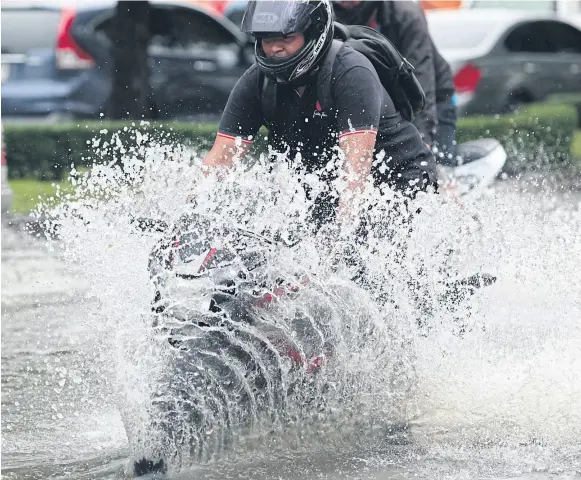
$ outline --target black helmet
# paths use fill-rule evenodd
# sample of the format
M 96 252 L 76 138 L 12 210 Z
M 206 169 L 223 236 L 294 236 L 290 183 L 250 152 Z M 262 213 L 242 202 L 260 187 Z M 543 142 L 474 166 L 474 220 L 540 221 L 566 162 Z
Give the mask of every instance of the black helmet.
M 266 75 L 280 83 L 295 83 L 309 74 L 314 72 L 330 46 L 333 38 L 333 18 L 331 6 L 329 0 L 310 1 L 306 0 L 257 0 L 249 2 L 242 23 L 242 31 L 256 37 L 255 55 L 258 66 Z M 262 47 L 261 39 L 267 37 L 287 35 L 293 33 L 303 33 L 305 37 L 305 44 L 297 53 L 288 57 L 267 57 Z

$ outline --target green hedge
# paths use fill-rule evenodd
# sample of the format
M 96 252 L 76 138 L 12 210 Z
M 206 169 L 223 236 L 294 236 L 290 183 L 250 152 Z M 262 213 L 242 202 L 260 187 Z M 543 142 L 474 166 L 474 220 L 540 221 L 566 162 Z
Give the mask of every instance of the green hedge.
M 548 103 L 533 105 L 514 115 L 478 117 L 467 117 L 460 120 L 458 124 L 458 142 L 462 142 L 472 139 L 489 137 L 498 139 L 506 149 L 508 158 L 505 167 L 505 172 L 513 174 L 534 170 L 545 170 L 549 168 L 561 168 L 570 164 L 571 158 L 571 145 L 576 132 L 581 127 L 576 108 L 571 104 L 559 104 Z
M 216 131 L 215 124 L 155 123 L 142 125 L 132 122 L 107 122 L 103 121 L 78 124 L 44 125 L 27 125 L 5 124 L 4 131 L 10 178 L 32 178 L 44 180 L 60 180 L 72 167 L 89 166 L 95 162 L 110 162 L 122 155 L 121 150 L 116 147 L 119 143 L 128 151 L 138 146 L 138 134 L 148 133 L 152 144 L 156 142 L 192 145 L 202 149 L 210 147 Z
M 128 150 L 137 144 L 138 133 L 148 132 L 151 139 L 164 143 L 192 145 L 204 151 L 212 144 L 216 129 L 216 124 L 174 123 L 170 122 L 141 125 L 130 122 L 103 122 L 76 124 L 46 125 L 4 125 L 4 133 L 7 149 L 7 157 L 10 178 L 33 178 L 47 180 L 60 180 L 72 166 L 87 166 L 95 162 L 105 161 L 110 162 L 118 158 L 120 154 L 119 148 L 115 148 L 114 133 L 118 134 L 120 142 Z M 458 123 L 458 141 L 462 142 L 471 139 L 491 137 L 500 139 L 510 156 L 505 169 L 509 174 L 526 170 L 566 165 L 569 161 L 571 141 L 578 126 L 577 112 L 572 105 L 546 104 L 531 107 L 516 115 L 489 117 L 472 117 L 460 119 Z M 93 146 L 95 137 L 99 139 L 99 155 Z M 264 148 L 265 143 L 261 134 L 259 148 Z

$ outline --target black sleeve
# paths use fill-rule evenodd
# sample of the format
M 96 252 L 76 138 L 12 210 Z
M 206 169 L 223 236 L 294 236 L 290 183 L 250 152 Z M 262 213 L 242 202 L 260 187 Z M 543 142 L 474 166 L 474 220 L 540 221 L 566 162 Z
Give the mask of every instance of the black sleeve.
M 245 141 L 253 141 L 263 123 L 262 112 L 262 108 L 260 102 L 258 80 L 259 82 L 259 71 L 254 64 L 242 76 L 235 85 L 229 97 L 224 111 L 221 118 L 218 133 L 224 136 L 241 137 Z
M 449 64 L 441 55 L 435 46 L 432 41 L 432 48 L 434 55 L 434 63 L 436 83 L 435 84 L 435 93 L 436 103 L 448 103 L 452 98 L 455 93 L 455 89 L 452 71 Z
M 377 131 L 381 115 L 383 87 L 370 62 L 369 67 L 361 66 L 352 67 L 335 80 L 333 89 L 334 103 L 337 113 L 337 125 L 340 136 L 358 131 L 370 130 Z
M 389 38 L 400 52 L 414 67 L 416 76 L 424 91 L 426 98 L 424 110 L 415 117 L 414 123 L 427 143 L 431 143 L 436 125 L 435 71 L 431 37 L 428 29 L 427 20 L 420 4 L 412 1 L 389 1 L 384 3 L 382 14 L 379 19 L 382 25 L 386 23 Z

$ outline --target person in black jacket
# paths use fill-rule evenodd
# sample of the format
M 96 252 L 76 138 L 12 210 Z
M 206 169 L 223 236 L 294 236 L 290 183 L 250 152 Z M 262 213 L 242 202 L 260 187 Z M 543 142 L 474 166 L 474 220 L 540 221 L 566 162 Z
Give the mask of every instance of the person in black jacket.
M 365 25 L 374 28 L 388 38 L 400 52 L 415 68 L 415 74 L 426 94 L 426 106 L 414 121 L 424 140 L 437 153 L 436 158 L 439 163 L 454 164 L 455 158 L 455 139 L 456 121 L 455 92 L 452 73 L 449 65 L 437 50 L 430 35 L 425 15 L 419 3 L 412 1 L 396 1 L 392 0 L 372 1 L 351 0 L 334 2 L 335 21 L 349 25 Z

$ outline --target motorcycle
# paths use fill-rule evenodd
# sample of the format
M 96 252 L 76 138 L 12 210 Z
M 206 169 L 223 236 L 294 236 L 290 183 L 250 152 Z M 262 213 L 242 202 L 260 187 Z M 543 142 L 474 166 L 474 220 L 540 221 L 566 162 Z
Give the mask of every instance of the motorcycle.
M 148 266 L 155 292 L 152 307 L 154 333 L 169 349 L 167 373 L 152 403 L 152 423 L 146 431 L 148 438 L 157 435 L 158 447 L 151 449 L 134 463 L 135 476 L 165 471 L 167 462 L 203 461 L 232 447 L 238 434 L 258 425 L 273 425 L 292 422 L 298 412 L 322 412 L 327 404 L 331 386 L 357 384 L 357 378 L 337 380 L 334 369 L 339 355 L 371 348 L 380 351 L 389 345 L 371 312 L 365 309 L 361 290 L 342 285 L 323 286 L 314 272 L 289 272 L 276 267 L 276 254 L 301 248 L 301 241 L 255 233 L 240 227 L 221 226 L 198 214 L 189 213 L 182 216 L 172 229 L 162 222 L 141 220 L 136 223 L 140 230 L 163 231 L 163 237 L 152 250 Z M 450 292 L 465 297 L 465 292 L 493 283 L 494 279 L 474 276 L 451 285 Z M 401 375 L 392 364 L 385 369 L 393 368 L 394 378 Z M 350 311 L 349 322 L 341 317 L 344 311 Z
M 479 196 L 487 187 L 491 186 L 500 173 L 505 164 L 507 157 L 506 151 L 496 139 L 486 138 L 465 142 L 457 146 L 456 156 L 459 160 L 457 165 L 437 165 L 439 180 L 446 185 L 452 185 L 460 197 L 470 197 Z
M 168 373 L 158 396 L 153 399 L 153 424 L 146 430 L 149 437 L 154 430 L 161 440 L 158 444 L 173 445 L 173 449 L 158 448 L 135 462 L 134 471 L 137 476 L 165 469 L 168 462 L 181 464 L 185 454 L 191 460 L 200 461 L 231 447 L 236 433 L 263 424 L 275 425 L 291 421 L 300 409 L 316 412 L 324 408 L 337 345 L 346 350 L 359 348 L 374 334 L 371 318 L 359 315 L 357 321 L 335 322 L 331 319 L 336 313 L 334 304 L 354 296 L 352 292 L 338 286 L 334 292 L 323 292 L 311 272 L 291 273 L 272 267 L 271 256 L 277 252 L 298 248 L 300 242 L 268 237 L 241 228 L 216 226 L 208 219 L 196 214 L 185 214 L 171 230 L 163 222 L 137 221 L 139 230 L 167 231 L 151 253 L 148 266 L 155 292 L 152 304 L 153 324 L 156 337 L 166 343 L 170 349 Z

